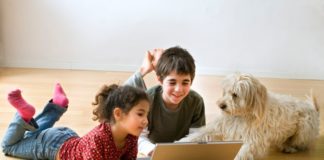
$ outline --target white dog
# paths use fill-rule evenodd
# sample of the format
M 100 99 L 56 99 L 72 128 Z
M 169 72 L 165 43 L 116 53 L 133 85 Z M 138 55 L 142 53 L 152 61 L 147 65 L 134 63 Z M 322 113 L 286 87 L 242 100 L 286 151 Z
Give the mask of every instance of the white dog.
M 179 142 L 198 142 L 205 141 L 211 137 L 214 137 L 214 140 L 242 140 L 243 144 L 239 152 L 236 156 L 235 160 L 250 160 L 263 156 L 268 151 L 270 147 L 275 147 L 284 152 L 291 153 L 301 150 L 307 149 L 312 142 L 319 136 L 319 109 L 315 97 L 309 98 L 305 101 L 299 100 L 291 96 L 275 94 L 267 91 L 266 87 L 251 75 L 245 74 L 235 74 L 227 77 L 223 82 L 223 96 L 216 102 L 222 111 L 222 114 L 213 121 L 197 131 L 180 140 Z

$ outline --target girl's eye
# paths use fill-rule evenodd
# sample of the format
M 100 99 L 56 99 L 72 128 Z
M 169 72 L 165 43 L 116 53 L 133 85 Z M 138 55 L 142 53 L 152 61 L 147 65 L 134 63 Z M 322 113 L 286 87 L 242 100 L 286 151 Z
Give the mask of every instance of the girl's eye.
M 137 115 L 141 117 L 144 116 L 144 113 L 138 113 Z

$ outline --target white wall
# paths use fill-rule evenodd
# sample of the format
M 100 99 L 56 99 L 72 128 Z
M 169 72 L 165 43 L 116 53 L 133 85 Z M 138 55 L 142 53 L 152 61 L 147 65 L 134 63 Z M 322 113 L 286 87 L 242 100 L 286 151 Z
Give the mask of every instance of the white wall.
M 11 67 L 26 67 L 49 68 L 109 70 L 128 71 L 135 71 L 141 63 L 145 51 L 157 47 L 167 48 L 172 46 L 179 45 L 189 50 L 195 58 L 197 63 L 197 74 L 214 74 L 221 75 L 237 71 L 253 73 L 258 76 L 311 79 L 324 79 L 324 1 L 320 0 L 198 0 L 111 0 L 107 1 L 101 0 L 57 0 L 53 1 L 45 0 L 0 0 L 3 8 L 3 42 L 5 65 Z

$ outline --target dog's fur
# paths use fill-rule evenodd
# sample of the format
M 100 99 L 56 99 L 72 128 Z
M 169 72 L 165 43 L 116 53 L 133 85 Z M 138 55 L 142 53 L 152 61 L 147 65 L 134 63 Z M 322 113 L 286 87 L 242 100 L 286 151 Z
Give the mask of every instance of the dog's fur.
M 319 136 L 319 109 L 314 96 L 308 97 L 308 100 L 302 101 L 290 96 L 272 93 L 267 91 L 266 87 L 250 74 L 241 74 L 237 73 L 229 76 L 223 82 L 223 96 L 216 102 L 223 113 L 216 117 L 215 120 L 208 124 L 204 127 L 182 139 L 178 142 L 198 142 L 211 140 L 210 137 L 215 138 L 212 140 L 242 140 L 243 144 L 235 159 L 238 160 L 249 160 L 264 156 L 271 147 L 275 147 L 284 152 L 291 153 L 301 150 L 307 149 L 312 142 Z

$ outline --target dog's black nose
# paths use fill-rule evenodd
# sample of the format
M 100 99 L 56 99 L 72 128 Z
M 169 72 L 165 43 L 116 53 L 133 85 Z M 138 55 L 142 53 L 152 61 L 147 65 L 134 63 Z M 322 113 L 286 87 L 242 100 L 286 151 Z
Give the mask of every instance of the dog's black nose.
M 219 106 L 220 108 L 224 110 L 225 108 L 226 110 L 227 105 L 223 103 L 222 102 Z

